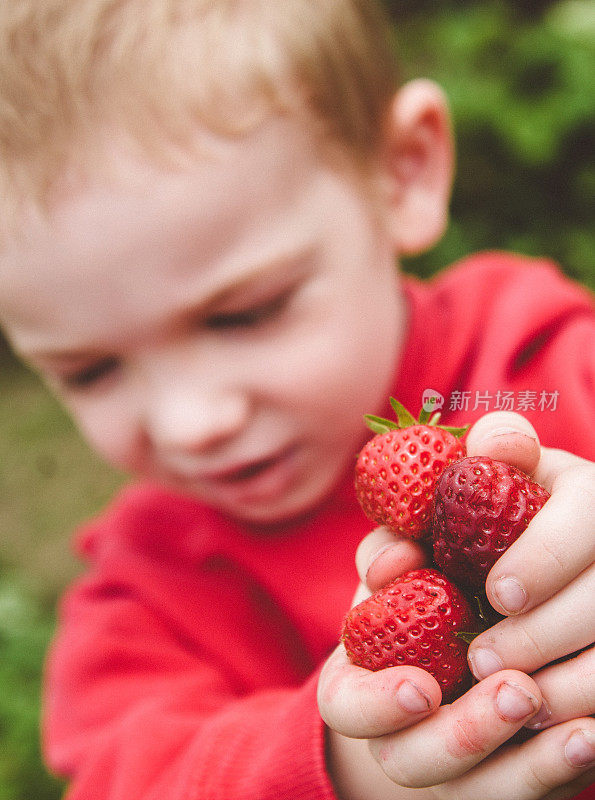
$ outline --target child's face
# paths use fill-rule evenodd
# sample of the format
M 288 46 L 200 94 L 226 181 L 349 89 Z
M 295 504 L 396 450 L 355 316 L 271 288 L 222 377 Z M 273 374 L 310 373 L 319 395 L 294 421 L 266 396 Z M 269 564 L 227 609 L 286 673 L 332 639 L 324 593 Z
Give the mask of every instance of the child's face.
M 43 373 L 65 402 L 90 444 L 113 465 L 161 480 L 235 516 L 254 522 L 277 522 L 309 510 L 328 491 L 354 459 L 365 433 L 361 415 L 380 410 L 390 389 L 405 322 L 391 245 L 357 180 L 328 166 L 302 123 L 274 118 L 246 137 L 235 140 L 209 137 L 209 148 L 186 169 L 168 172 L 130 155 L 115 139 L 110 145 L 120 178 L 91 182 L 55 206 L 49 221 L 30 220 L 24 237 L 0 254 L 0 316 L 17 351 Z

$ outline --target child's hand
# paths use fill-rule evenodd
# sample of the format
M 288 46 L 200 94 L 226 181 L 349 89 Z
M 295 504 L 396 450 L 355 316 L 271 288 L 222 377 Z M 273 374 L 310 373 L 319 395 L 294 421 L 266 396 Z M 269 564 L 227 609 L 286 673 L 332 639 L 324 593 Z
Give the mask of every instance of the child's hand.
M 525 800 L 570 798 L 595 780 L 595 772 L 584 765 L 586 743 L 579 731 L 587 730 L 592 742 L 595 738 L 595 720 L 589 718 L 563 723 L 550 728 L 521 745 L 505 745 L 506 741 L 534 714 L 541 701 L 539 688 L 531 678 L 518 671 L 505 670 L 491 676 L 476 685 L 454 703 L 436 708 L 441 694 L 430 675 L 410 667 L 396 667 L 378 672 L 370 672 L 349 664 L 343 649 L 337 649 L 325 665 L 319 682 L 319 704 L 322 715 L 329 727 L 327 749 L 330 772 L 342 800 L 429 798 L 444 800 Z M 420 702 L 416 697 L 414 684 L 427 696 Z
M 503 668 L 517 669 L 532 675 L 542 691 L 544 703 L 541 713 L 531 726 L 539 728 L 595 712 L 595 651 L 592 647 L 582 654 L 563 663 L 541 670 L 546 664 L 592 645 L 595 637 L 595 464 L 562 451 L 539 447 L 535 431 L 525 419 L 515 414 L 490 414 L 482 418 L 469 433 L 467 446 L 470 453 L 488 455 L 513 464 L 528 472 L 551 493 L 551 497 L 518 540 L 502 555 L 489 574 L 486 587 L 491 604 L 508 618 L 476 638 L 469 649 L 469 661 L 477 678 L 481 679 Z M 512 427 L 517 433 L 505 432 Z
M 595 516 L 595 466 L 562 451 L 541 450 L 532 426 L 516 414 L 489 414 L 474 426 L 468 437 L 468 454 L 488 455 L 513 464 L 530 473 L 552 493 L 552 497 L 528 529 L 491 570 L 487 586 L 490 599 L 501 612 L 497 591 L 504 585 L 503 577 L 514 577 L 513 587 L 523 586 L 523 606 L 516 613 L 476 639 L 469 652 L 488 677 L 451 705 L 438 708 L 440 697 L 439 685 L 427 672 L 411 667 L 399 667 L 372 673 L 350 664 L 341 645 L 330 658 L 321 673 L 319 692 L 320 712 L 330 728 L 328 753 L 331 771 L 345 798 L 366 797 L 372 785 L 377 797 L 404 797 L 515 798 L 571 797 L 595 779 L 588 766 L 581 766 L 590 748 L 576 731 L 589 731 L 592 760 L 595 755 L 595 721 L 585 716 L 594 713 L 593 649 L 564 663 L 537 672 L 531 679 L 525 674 L 592 643 L 594 618 L 593 520 Z M 421 547 L 379 528 L 363 540 L 356 556 L 361 581 L 355 603 L 403 572 L 423 565 L 425 556 Z M 518 728 L 546 716 L 541 726 L 550 728 L 524 744 L 500 747 Z M 477 652 L 488 648 L 498 660 L 487 671 Z M 430 788 L 407 790 L 402 786 Z

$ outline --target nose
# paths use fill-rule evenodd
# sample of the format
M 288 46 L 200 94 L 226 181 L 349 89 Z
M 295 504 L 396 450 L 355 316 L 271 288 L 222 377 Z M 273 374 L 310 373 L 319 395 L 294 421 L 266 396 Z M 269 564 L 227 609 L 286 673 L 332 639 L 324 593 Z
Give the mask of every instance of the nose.
M 246 425 L 249 413 L 249 402 L 242 392 L 229 390 L 209 391 L 194 391 L 191 387 L 183 388 L 170 386 L 154 394 L 147 406 L 145 417 L 147 432 L 154 445 L 165 452 L 199 455 L 213 449 L 238 435 Z

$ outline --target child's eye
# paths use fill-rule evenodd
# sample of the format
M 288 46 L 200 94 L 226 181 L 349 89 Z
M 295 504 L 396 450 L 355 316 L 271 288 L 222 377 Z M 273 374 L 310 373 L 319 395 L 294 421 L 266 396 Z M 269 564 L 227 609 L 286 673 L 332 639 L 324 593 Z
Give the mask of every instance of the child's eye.
M 293 291 L 288 291 L 281 294 L 271 300 L 253 305 L 247 308 L 213 313 L 206 319 L 206 327 L 212 330 L 219 330 L 255 327 L 277 316 L 286 306 Z
M 88 388 L 113 372 L 119 365 L 118 359 L 110 357 L 98 361 L 61 378 L 62 383 L 69 388 L 78 389 Z

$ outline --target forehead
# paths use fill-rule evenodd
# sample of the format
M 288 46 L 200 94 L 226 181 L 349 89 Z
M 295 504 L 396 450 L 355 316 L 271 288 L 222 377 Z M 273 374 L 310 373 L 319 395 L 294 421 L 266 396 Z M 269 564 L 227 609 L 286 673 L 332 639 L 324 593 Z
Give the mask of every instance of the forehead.
M 311 132 L 294 119 L 275 117 L 245 136 L 236 139 L 204 135 L 198 143 L 196 156 L 178 169 L 166 169 L 132 155 L 129 151 L 112 141 L 109 172 L 73 191 L 65 191 L 46 218 L 32 212 L 27 215 L 18 238 L 14 236 L 0 252 L 0 318 L 9 331 L 23 338 L 44 326 L 59 331 L 63 318 L 59 312 L 91 292 L 98 308 L 109 308 L 115 298 L 123 296 L 143 310 L 168 298 L 187 291 L 192 281 L 200 281 L 201 290 L 208 291 L 240 263 L 257 253 L 268 259 L 285 246 L 290 223 L 292 236 L 299 238 L 312 220 L 306 200 L 310 184 L 320 172 L 318 152 Z M 67 317 L 71 325 L 75 310 L 70 308 Z

